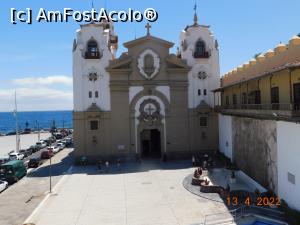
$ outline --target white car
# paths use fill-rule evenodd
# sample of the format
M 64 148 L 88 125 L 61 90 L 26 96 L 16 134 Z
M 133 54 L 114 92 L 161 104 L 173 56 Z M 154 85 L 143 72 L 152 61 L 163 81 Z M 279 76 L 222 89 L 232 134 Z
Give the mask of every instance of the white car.
M 47 148 L 49 150 L 53 150 L 51 151 L 55 154 L 59 152 L 60 151 L 59 147 L 55 146 L 52 146 Z
M 22 160 L 24 157 L 24 155 L 17 152 L 13 152 L 9 154 L 10 161 L 11 160 Z
M 44 141 L 40 141 L 36 143 L 36 147 L 37 146 L 41 149 L 46 147 L 47 145 Z
M 0 193 L 5 190 L 8 186 L 8 182 L 4 181 L 1 181 L 0 179 Z
M 62 150 L 66 147 L 65 146 L 63 143 L 59 142 L 58 142 L 56 146 L 61 150 Z

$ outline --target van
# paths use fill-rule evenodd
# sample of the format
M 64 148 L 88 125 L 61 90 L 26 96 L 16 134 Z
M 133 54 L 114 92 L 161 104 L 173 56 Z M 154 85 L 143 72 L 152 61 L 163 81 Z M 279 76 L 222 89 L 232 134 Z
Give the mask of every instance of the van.
M 11 184 L 18 181 L 20 179 L 25 176 L 26 176 L 27 172 L 26 168 L 23 162 L 24 161 L 18 160 L 12 160 L 14 161 L 10 161 L 0 166 L 0 180 L 4 180 Z

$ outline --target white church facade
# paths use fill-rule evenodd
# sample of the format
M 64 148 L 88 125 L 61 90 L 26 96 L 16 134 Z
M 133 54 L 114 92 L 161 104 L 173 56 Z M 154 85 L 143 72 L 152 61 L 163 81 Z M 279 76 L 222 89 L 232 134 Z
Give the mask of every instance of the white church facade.
M 91 160 L 122 158 L 126 159 L 138 157 L 143 158 L 153 157 L 160 158 L 184 158 L 199 154 L 216 152 L 218 148 L 218 115 L 213 109 L 215 100 L 212 91 L 219 87 L 219 57 L 218 44 L 209 30 L 209 26 L 199 25 L 195 14 L 194 23 L 183 30 L 180 35 L 180 46 L 176 55 L 170 53 L 170 49 L 174 44 L 150 34 L 150 24 L 147 25 L 147 34 L 143 37 L 124 43 L 128 51 L 121 54 L 120 58 L 116 58 L 116 52 L 118 48 L 118 37 L 115 32 L 113 24 L 107 22 L 82 25 L 73 44 L 74 120 L 75 157 L 86 156 Z

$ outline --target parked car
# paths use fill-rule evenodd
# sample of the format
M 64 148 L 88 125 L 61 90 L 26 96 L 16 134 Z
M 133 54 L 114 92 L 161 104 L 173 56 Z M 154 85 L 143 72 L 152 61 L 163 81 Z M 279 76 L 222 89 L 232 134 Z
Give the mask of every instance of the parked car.
M 9 161 L 10 161 L 9 156 L 5 157 L 0 158 L 0 165 L 4 164 Z
M 28 163 L 28 168 L 35 168 L 39 167 L 42 163 L 42 162 L 41 158 L 37 157 L 33 157 L 32 159 L 31 157 Z
M 24 155 L 20 153 L 16 152 L 11 152 L 9 155 L 10 160 L 22 160 L 24 157 Z
M 49 146 L 56 141 L 55 140 L 55 139 L 51 137 L 50 137 L 47 139 L 43 141 L 48 145 L 46 146 Z
M 8 186 L 8 182 L 4 181 L 1 181 L 0 179 L 0 193 L 5 190 Z
M 36 143 L 36 145 L 41 149 L 47 147 L 47 144 L 43 141 L 42 140 Z
M 19 153 L 24 155 L 24 157 L 28 157 L 29 156 L 33 153 L 31 149 L 22 149 L 24 150 L 20 150 Z
M 51 150 L 54 154 L 58 153 L 61 149 L 57 146 L 50 146 L 52 147 L 48 147 L 47 150 Z
M 63 139 L 58 142 L 61 143 L 65 145 L 65 147 L 67 143 L 66 139 Z
M 72 145 L 72 138 L 68 137 L 64 140 L 66 140 L 66 146 L 68 146 Z
M 63 134 L 59 133 L 55 133 L 53 134 L 56 139 L 59 140 L 63 138 Z
M 28 149 L 32 150 L 33 153 L 38 151 L 40 148 L 40 147 L 36 145 L 33 145 L 28 148 Z
M 60 149 L 58 150 L 62 150 L 66 147 L 65 146 L 62 142 L 59 142 L 55 145 Z
M 41 159 L 51 159 L 49 158 L 53 157 L 53 155 L 54 155 L 52 150 L 46 150 L 42 152 L 41 155 Z
M 27 172 L 26 168 L 24 164 L 21 160 L 12 160 L 14 161 L 10 161 L 0 166 L 0 180 L 2 180 L 6 181 L 10 184 L 16 182 L 27 174 Z

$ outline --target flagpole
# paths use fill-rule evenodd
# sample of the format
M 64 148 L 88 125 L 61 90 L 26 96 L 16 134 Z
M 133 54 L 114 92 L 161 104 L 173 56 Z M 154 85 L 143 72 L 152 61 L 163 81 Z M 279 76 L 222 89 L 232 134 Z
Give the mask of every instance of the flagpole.
M 16 152 L 19 152 L 19 137 L 18 122 L 17 107 L 16 92 L 15 90 L 15 111 L 16 127 Z

